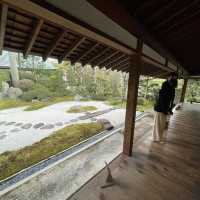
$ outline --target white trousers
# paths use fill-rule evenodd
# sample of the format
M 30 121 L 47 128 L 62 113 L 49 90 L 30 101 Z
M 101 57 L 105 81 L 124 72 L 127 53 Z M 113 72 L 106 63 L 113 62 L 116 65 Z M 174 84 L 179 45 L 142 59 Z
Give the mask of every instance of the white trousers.
M 166 129 L 167 116 L 166 114 L 159 112 L 155 112 L 154 124 L 153 131 L 153 140 L 156 141 L 161 141 L 163 139 L 164 133 L 165 127 Z

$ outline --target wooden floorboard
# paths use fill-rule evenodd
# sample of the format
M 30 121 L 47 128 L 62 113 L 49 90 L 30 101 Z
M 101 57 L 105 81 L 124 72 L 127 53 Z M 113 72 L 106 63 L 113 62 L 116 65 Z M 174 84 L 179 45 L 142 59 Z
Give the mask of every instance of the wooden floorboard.
M 152 128 L 150 127 L 144 131 L 149 133 L 140 138 L 140 143 L 135 143 L 132 157 L 123 156 L 119 157 L 120 161 L 118 166 L 114 169 L 111 168 L 115 182 L 114 186 L 102 189 L 101 186 L 104 185 L 105 179 L 107 172 L 104 170 L 83 187 L 83 188 L 72 197 L 71 200 L 180 200 L 200 200 L 200 118 L 200 105 L 184 104 L 183 109 L 175 112 L 171 118 L 166 136 L 166 144 L 153 143 L 150 133 Z M 141 123 L 137 130 L 142 130 L 142 126 Z

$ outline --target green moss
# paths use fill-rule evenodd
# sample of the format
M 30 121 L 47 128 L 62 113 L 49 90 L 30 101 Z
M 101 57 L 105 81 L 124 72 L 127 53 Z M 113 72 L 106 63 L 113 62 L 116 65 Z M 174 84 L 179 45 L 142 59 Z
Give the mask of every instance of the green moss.
M 30 111 L 37 110 L 50 105 L 50 103 L 48 102 L 35 102 L 33 103 L 25 109 L 23 110 L 26 111 Z
M 50 136 L 41 140 L 41 141 L 17 151 L 12 151 L 6 152 L 0 155 L 0 180 L 4 179 L 38 162 L 60 152 L 98 133 L 104 129 L 100 123 L 84 123 L 80 124 L 70 125 L 60 130 L 56 131 Z
M 66 112 L 71 113 L 79 113 L 89 111 L 97 110 L 98 109 L 94 106 L 82 106 L 74 107 L 75 106 L 72 107 Z
M 56 103 L 67 101 L 71 101 L 75 98 L 71 96 L 64 96 L 62 97 L 56 97 L 48 101 L 42 102 L 38 101 L 40 102 L 32 102 L 30 106 L 25 109 L 24 111 L 31 111 L 36 110 L 52 105 Z
M 21 100 L 15 99 L 2 99 L 4 100 L 0 100 L 0 110 L 5 109 L 13 108 L 18 107 L 26 106 L 30 104 L 29 103 Z
M 126 108 L 126 100 L 116 99 L 112 98 L 114 99 L 111 98 L 109 100 L 108 98 L 107 104 L 117 108 Z

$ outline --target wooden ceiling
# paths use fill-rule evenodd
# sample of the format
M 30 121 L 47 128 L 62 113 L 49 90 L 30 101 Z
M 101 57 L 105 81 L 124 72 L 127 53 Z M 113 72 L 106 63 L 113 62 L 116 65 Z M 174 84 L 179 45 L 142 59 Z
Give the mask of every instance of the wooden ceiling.
M 60 62 L 66 60 L 70 60 L 72 63 L 79 62 L 83 65 L 89 64 L 92 66 L 99 66 L 97 67 L 127 72 L 129 72 L 130 62 L 130 58 L 137 54 L 136 49 L 128 48 L 125 44 L 124 46 L 115 40 L 102 36 L 93 30 L 92 32 L 84 26 L 77 25 L 63 17 L 49 10 L 27 0 L 14 1 L 8 0 L 2 0 L 0 3 L 1 16 L 0 21 L 1 28 L 0 43 L 0 52 L 3 50 L 17 51 L 23 53 L 25 58 L 31 54 L 41 56 L 45 60 L 50 57 L 56 59 Z M 150 75 L 161 74 L 165 71 L 173 71 L 166 64 L 144 54 L 142 56 L 142 61 L 141 74 Z
M 200 75 L 200 61 L 199 57 L 200 37 L 199 38 L 200 30 L 200 0 L 131 0 L 112 0 L 108 1 L 104 0 L 87 0 L 91 3 L 97 8 L 104 12 L 108 16 L 131 32 L 137 36 L 143 37 L 143 35 L 146 40 L 144 32 L 137 29 L 136 23 L 133 20 L 137 20 L 148 32 L 150 34 L 168 50 L 191 75 Z M 123 12 L 119 9 L 119 6 L 123 7 L 132 19 L 132 21 L 126 20 L 128 19 Z M 158 47 L 155 42 L 153 42 L 147 39 L 150 46 Z

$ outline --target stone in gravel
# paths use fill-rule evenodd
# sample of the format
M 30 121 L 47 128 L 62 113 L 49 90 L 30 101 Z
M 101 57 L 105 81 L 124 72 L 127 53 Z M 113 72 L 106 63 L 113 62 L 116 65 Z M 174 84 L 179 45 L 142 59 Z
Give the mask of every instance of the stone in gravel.
M 33 128 L 37 129 L 40 128 L 45 125 L 45 124 L 41 122 L 42 123 L 38 123 L 33 126 Z
M 7 122 L 5 121 L 1 121 L 0 124 L 1 125 L 5 124 Z
M 0 138 L 1 141 L 3 139 L 8 136 L 5 135 L 1 135 Z
M 54 125 L 52 124 L 48 124 L 44 126 L 40 129 L 50 129 L 54 128 Z
M 24 124 L 22 123 L 19 123 L 15 124 L 15 126 L 20 126 Z
M 20 130 L 21 129 L 16 129 L 18 128 L 10 130 L 10 132 L 19 132 Z
M 32 127 L 32 124 L 30 123 L 26 123 L 28 124 L 25 124 L 20 128 L 24 129 L 28 129 Z
M 58 122 L 54 125 L 59 126 L 63 126 L 63 122 Z
M 70 122 L 77 122 L 79 120 L 77 119 L 74 119 L 70 120 Z
M 9 126 L 15 124 L 17 122 L 9 122 L 4 125 Z
M 97 123 L 101 123 L 105 130 L 112 130 L 114 128 L 110 121 L 106 119 L 99 119 L 98 118 Z

